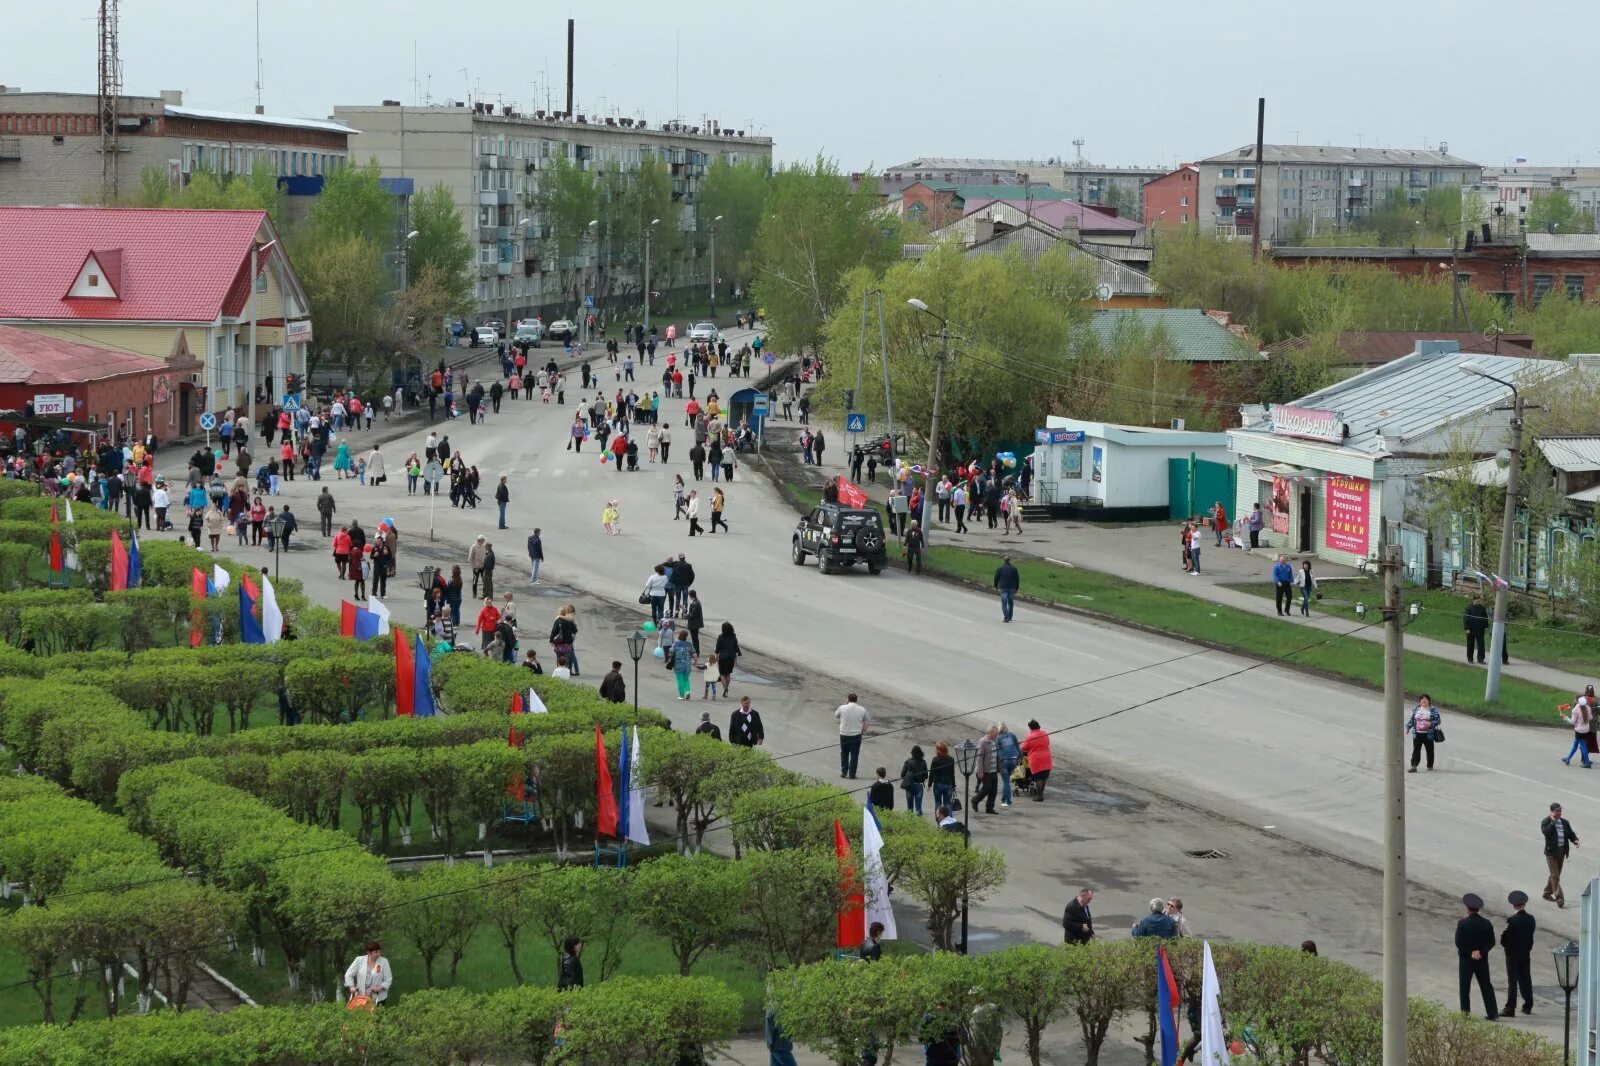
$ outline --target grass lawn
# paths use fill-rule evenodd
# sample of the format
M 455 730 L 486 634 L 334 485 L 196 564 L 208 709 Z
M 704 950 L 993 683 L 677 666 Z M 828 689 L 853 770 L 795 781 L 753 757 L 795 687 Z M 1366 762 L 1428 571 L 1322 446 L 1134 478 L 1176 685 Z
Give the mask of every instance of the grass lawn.
M 1201 597 L 1129 581 L 1123 577 L 1081 568 L 1068 568 L 1023 556 L 1017 562 L 1024 594 L 1094 614 L 1216 644 L 1248 655 L 1304 665 L 1329 675 L 1375 687 L 1382 686 L 1383 645 L 1358 638 L 1336 638 L 1305 651 L 1297 650 L 1315 642 L 1319 635 L 1270 617 L 1213 603 Z M 1406 689 L 1412 695 L 1428 692 L 1444 708 L 1554 727 L 1556 704 L 1569 701 L 1571 694 L 1511 677 L 1503 677 L 1500 702 L 1491 707 L 1483 701 L 1483 674 L 1478 668 L 1417 653 L 1406 654 Z M 932 571 L 990 586 L 997 563 L 995 554 L 935 545 L 928 552 L 924 563 Z M 810 507 L 822 498 L 819 489 L 790 485 L 788 490 L 801 506 Z M 1451 614 L 1442 607 L 1431 614 L 1439 625 L 1459 631 L 1459 605 Z M 1533 637 L 1512 637 L 1519 655 L 1527 655 Z
M 1590 670 L 1600 653 L 1600 636 L 1565 624 L 1539 621 L 1525 614 L 1508 619 L 1508 643 L 1517 658 L 1581 674 Z M 1470 601 L 1468 597 L 1446 589 L 1422 589 L 1408 586 L 1404 594 L 1407 602 L 1418 602 L 1422 612 L 1408 627 L 1409 632 L 1463 645 L 1462 613 Z M 1381 579 L 1366 577 L 1325 581 L 1321 611 L 1354 620 L 1356 602 L 1373 605 L 1382 603 Z M 1271 586 L 1256 582 L 1227 587 L 1271 599 Z M 1485 603 L 1492 614 L 1494 600 L 1486 596 Z

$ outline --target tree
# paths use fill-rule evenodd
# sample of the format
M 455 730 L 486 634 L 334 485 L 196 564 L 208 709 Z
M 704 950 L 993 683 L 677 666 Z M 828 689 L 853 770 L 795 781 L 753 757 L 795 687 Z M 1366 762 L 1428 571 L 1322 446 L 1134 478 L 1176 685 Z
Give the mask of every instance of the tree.
M 442 306 L 442 311 L 434 307 L 408 309 L 414 316 L 418 310 L 435 315 L 420 328 L 434 332 L 445 316 L 468 313 L 474 305 L 473 250 L 464 230 L 462 216 L 447 185 L 438 182 L 413 196 L 411 207 L 411 225 L 418 235 L 408 243 L 408 279 L 411 285 L 424 278 L 439 291 L 432 299 Z
M 1025 1033 L 1027 1052 L 1032 1066 L 1040 1066 L 1042 1034 L 1047 1024 L 1068 1009 L 1068 966 L 1065 955 L 1072 947 L 1023 944 L 978 957 L 983 974 L 981 982 L 1001 1010 L 1021 1023 Z
M 669 855 L 637 866 L 633 879 L 632 896 L 633 911 L 646 927 L 666 941 L 678 962 L 680 976 L 689 977 L 695 962 L 708 950 L 730 945 L 744 927 L 742 905 L 748 886 L 747 868 L 740 862 L 704 855 Z
M 313 242 L 333 237 L 361 236 L 378 248 L 389 248 L 395 237 L 395 203 L 393 195 L 382 187 L 380 168 L 374 158 L 366 164 L 335 168 L 325 176 L 322 188 L 298 236 L 303 241 Z
M 964 899 L 980 903 L 1004 883 L 1006 871 L 1005 857 L 998 849 L 968 847 L 958 834 L 943 834 L 930 840 L 920 835 L 901 841 L 885 840 L 885 856 L 893 852 L 899 873 L 898 884 L 928 909 L 927 924 L 937 948 L 948 950 L 955 948 L 952 929 Z
M 707 830 L 719 817 L 719 806 L 745 792 L 774 785 L 788 779 L 789 772 L 777 766 L 765 751 L 728 744 L 705 735 L 662 731 L 645 746 L 644 782 L 663 796 L 676 812 L 679 851 L 700 851 Z
M 702 181 L 697 211 L 698 229 L 703 238 L 715 225 L 717 272 L 722 278 L 749 279 L 754 271 L 756 239 L 772 181 L 769 169 L 763 164 L 753 160 L 734 164 L 719 155 L 708 168 Z M 719 215 L 722 222 L 714 222 Z
M 1577 206 L 1568 190 L 1560 188 L 1534 194 L 1526 214 L 1525 227 L 1527 232 L 1548 233 L 1586 234 L 1594 232 L 1594 218 Z
M 181 184 L 174 184 L 163 167 L 151 166 L 141 172 L 138 189 L 128 199 L 135 207 L 246 210 L 265 210 L 275 226 L 281 230 L 283 223 L 284 194 L 269 166 L 260 160 L 246 173 L 218 174 L 210 170 L 195 170 Z
M 526 912 L 527 924 L 542 934 L 558 964 L 565 937 L 575 936 L 602 949 L 600 980 L 609 979 L 620 964 L 622 949 L 635 930 L 629 919 L 631 880 L 631 871 L 583 865 L 547 867 L 540 873 L 528 895 Z
M 753 852 L 738 861 L 746 867 L 750 886 L 744 909 L 754 928 L 747 946 L 768 969 L 795 966 L 825 958 L 834 948 L 837 916 L 845 897 L 839 861 L 833 851 L 812 847 L 793 847 L 782 850 Z
M 1084 1044 L 1084 1066 L 1098 1066 L 1100 1052 L 1112 1023 L 1129 1009 L 1137 994 L 1136 989 L 1145 983 L 1146 971 L 1145 958 L 1149 950 L 1146 942 L 1131 940 L 1104 941 L 1099 939 L 1065 949 L 1065 997 L 1067 1005 L 1078 1019 Z
M 451 953 L 449 983 L 454 984 L 458 964 L 468 941 L 484 919 L 483 892 L 485 877 L 482 867 L 469 863 L 455 864 L 434 863 L 425 866 L 405 887 L 406 904 L 394 910 L 391 920 L 395 929 L 414 946 L 423 963 L 427 987 L 435 987 L 435 960 L 447 947 Z
M 787 166 L 775 174 L 756 240 L 756 302 L 765 308 L 777 350 L 816 350 L 822 342 L 825 324 L 844 298 L 843 278 L 858 265 L 879 271 L 901 255 L 899 219 L 881 209 L 874 180 L 866 179 L 852 190 L 850 178 L 838 170 L 834 162 L 819 156 L 813 163 Z
M 328 354 L 340 363 L 348 376 L 354 379 L 363 360 L 375 351 L 374 339 L 379 335 L 382 303 L 389 290 L 389 278 L 383 268 L 379 248 L 371 239 L 355 234 L 332 234 L 302 244 L 294 254 L 297 270 L 317 324 L 317 342 L 308 353 L 307 375 L 314 376 Z

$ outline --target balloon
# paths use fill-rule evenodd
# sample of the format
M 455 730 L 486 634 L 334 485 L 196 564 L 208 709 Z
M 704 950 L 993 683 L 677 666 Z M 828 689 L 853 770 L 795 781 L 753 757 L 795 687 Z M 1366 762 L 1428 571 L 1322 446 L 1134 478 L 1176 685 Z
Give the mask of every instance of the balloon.
M 609 452 L 602 452 L 600 458 L 601 463 L 604 464 L 608 463 L 609 459 Z
M 653 622 L 646 622 L 641 625 L 641 631 L 647 633 L 651 633 L 656 631 L 656 624 Z
M 664 659 L 664 650 L 658 645 L 653 650 L 653 656 L 658 659 Z

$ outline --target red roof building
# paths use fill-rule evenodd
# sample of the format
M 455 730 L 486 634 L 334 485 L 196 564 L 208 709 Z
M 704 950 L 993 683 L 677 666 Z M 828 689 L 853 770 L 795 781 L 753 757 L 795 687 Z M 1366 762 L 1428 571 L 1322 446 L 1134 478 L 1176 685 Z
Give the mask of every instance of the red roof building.
M 122 435 L 153 433 L 162 441 L 180 435 L 181 380 L 201 369 L 183 339 L 166 360 L 48 336 L 9 326 L 0 326 L 0 425 L 9 430 L 5 417 L 12 413 L 108 428 Z
M 0 207 L 0 323 L 84 345 L 165 361 L 191 346 L 200 363 L 183 374 L 178 414 L 179 432 L 188 434 L 199 411 L 247 404 L 256 386 L 269 398 L 280 392 L 287 373 L 305 374 L 306 348 L 312 338 L 307 299 L 267 213 L 258 211 L 67 207 Z M 253 258 L 258 268 L 252 309 L 250 274 Z

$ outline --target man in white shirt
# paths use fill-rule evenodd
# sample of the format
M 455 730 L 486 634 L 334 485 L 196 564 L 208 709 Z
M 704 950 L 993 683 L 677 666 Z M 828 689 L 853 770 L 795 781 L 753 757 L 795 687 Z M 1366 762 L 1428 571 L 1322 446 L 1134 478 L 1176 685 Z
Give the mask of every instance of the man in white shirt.
M 841 778 L 856 779 L 861 741 L 865 734 L 869 718 L 868 711 L 857 702 L 857 693 L 848 693 L 846 703 L 838 707 L 834 713 L 839 725 L 841 768 Z
M 389 960 L 381 955 L 381 944 L 374 941 L 366 945 L 364 954 L 357 956 L 347 969 L 344 976 L 344 984 L 350 996 L 367 996 L 374 1006 L 386 999 L 393 978 Z

